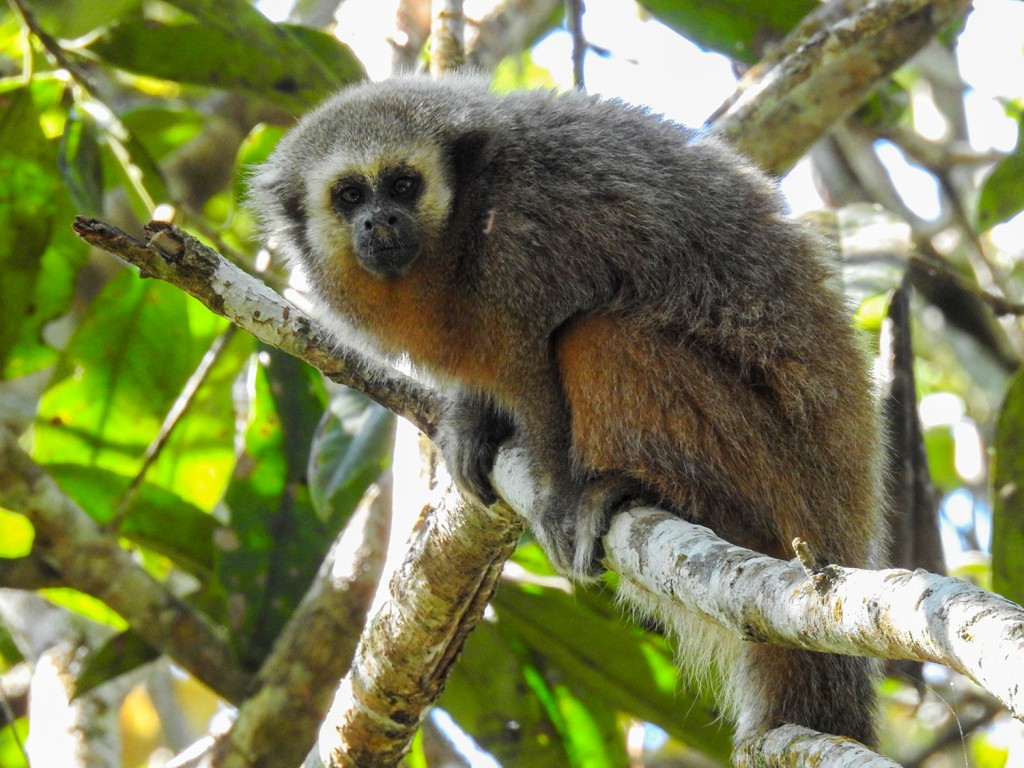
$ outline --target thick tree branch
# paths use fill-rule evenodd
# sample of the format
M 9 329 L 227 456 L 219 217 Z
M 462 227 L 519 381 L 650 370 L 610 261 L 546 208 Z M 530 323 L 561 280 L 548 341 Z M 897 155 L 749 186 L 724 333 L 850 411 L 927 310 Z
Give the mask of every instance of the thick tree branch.
M 788 169 L 829 129 L 859 106 L 879 83 L 970 7 L 970 0 L 877 0 L 867 3 L 834 0 L 812 14 L 785 39 L 777 51 L 749 71 L 732 100 L 712 118 L 712 126 L 763 168 L 781 173 Z
M 422 518 L 413 535 L 405 559 L 390 581 L 388 600 L 372 618 L 363 635 L 351 670 L 342 682 L 320 734 L 320 738 L 304 764 L 305 768 L 384 768 L 396 764 L 407 749 L 426 712 L 440 694 L 464 642 L 479 621 L 496 586 L 504 563 L 516 546 L 524 524 L 517 514 L 500 504 L 487 509 L 465 503 L 456 493 L 446 493 L 441 504 Z
M 707 529 L 683 521 L 658 509 L 635 509 L 615 517 L 605 543 L 611 566 L 622 579 L 663 599 L 683 604 L 751 641 L 776 643 L 825 652 L 939 662 L 969 676 L 995 696 L 1017 719 L 1024 720 L 1024 673 L 1019 660 L 1024 657 L 1024 608 L 962 580 L 922 571 L 890 570 L 871 571 L 830 566 L 809 577 L 798 563 L 779 561 L 727 543 Z
M 238 663 L 225 638 L 214 626 L 156 581 L 119 546 L 116 535 L 103 529 L 78 506 L 19 446 L 10 431 L 0 429 L 0 506 L 23 513 L 34 526 L 36 537 L 34 547 L 61 575 L 67 584 L 102 600 L 127 620 L 137 632 L 156 648 L 166 653 L 228 700 L 239 701 L 244 697 L 249 679 Z
M 746 741 L 736 749 L 732 757 L 733 768 L 817 768 L 823 766 L 841 766 L 845 768 L 899 768 L 898 764 L 873 752 L 853 740 L 822 734 L 796 725 L 786 725 Z

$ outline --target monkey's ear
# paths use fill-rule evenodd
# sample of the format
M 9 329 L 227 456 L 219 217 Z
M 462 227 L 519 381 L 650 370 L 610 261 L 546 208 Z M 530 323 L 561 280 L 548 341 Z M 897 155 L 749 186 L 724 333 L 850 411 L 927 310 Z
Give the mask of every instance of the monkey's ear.
M 455 139 L 451 147 L 451 157 L 457 188 L 461 188 L 460 182 L 467 181 L 480 176 L 490 164 L 493 159 L 495 143 L 491 134 L 483 130 L 474 130 L 462 134 Z

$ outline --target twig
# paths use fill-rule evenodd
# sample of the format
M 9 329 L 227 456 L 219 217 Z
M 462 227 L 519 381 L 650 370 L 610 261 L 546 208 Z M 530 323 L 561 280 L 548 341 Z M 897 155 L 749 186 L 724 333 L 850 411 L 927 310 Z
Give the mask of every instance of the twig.
M 1024 303 L 1013 302 L 1003 297 L 990 293 L 979 286 L 965 279 L 943 261 L 914 254 L 910 256 L 910 262 L 930 275 L 947 281 L 955 285 L 959 289 L 976 297 L 990 308 L 996 315 L 1001 316 L 1011 315 L 1020 316 L 1024 315 Z
M 166 445 L 174 429 L 188 409 L 203 383 L 235 333 L 236 326 L 232 325 L 216 338 L 196 369 L 185 384 L 181 392 L 168 412 L 157 434 L 147 447 L 143 457 L 142 465 L 136 473 L 122 498 L 114 515 L 108 525 L 111 530 L 118 531 L 148 471 Z
M 583 16 L 585 9 L 583 0 L 565 0 L 565 8 L 566 20 L 572 40 L 573 83 L 576 90 L 586 91 L 585 81 L 584 64 L 587 47 L 583 29 Z

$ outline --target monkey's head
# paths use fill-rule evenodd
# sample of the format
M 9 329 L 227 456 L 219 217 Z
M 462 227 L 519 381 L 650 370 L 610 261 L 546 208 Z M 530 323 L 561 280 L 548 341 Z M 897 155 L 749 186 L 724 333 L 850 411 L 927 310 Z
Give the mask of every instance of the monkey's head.
M 380 316 L 401 301 L 422 302 L 421 292 L 444 277 L 455 261 L 441 244 L 448 228 L 454 203 L 458 160 L 469 102 L 486 92 L 486 85 L 462 78 L 446 89 L 423 80 L 408 78 L 380 84 L 354 86 L 340 93 L 303 118 L 282 140 L 268 161 L 255 172 L 250 185 L 250 204 L 261 222 L 268 243 L 305 274 L 315 301 L 364 329 L 382 327 Z

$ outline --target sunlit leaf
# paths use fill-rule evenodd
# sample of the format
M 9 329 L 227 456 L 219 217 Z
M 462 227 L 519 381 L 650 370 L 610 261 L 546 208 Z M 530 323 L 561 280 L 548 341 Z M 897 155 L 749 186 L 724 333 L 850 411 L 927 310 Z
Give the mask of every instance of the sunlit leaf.
M 76 271 L 84 259 L 85 249 L 72 234 L 68 225 L 74 212 L 56 169 L 56 151 L 43 134 L 30 87 L 0 93 L 0 207 L 0 369 L 6 378 L 14 378 L 53 362 L 54 352 L 42 342 L 41 335 L 44 324 L 65 310 L 70 302 Z
M 303 111 L 347 83 L 360 79 L 363 74 L 361 65 L 348 49 L 331 35 L 304 27 L 273 24 L 246 3 L 231 2 L 222 4 L 178 3 L 182 8 L 201 17 L 201 24 L 163 24 L 141 19 L 129 19 L 109 26 L 89 44 L 89 51 L 113 66 L 139 74 L 189 84 L 251 92 L 291 110 Z
M 16 558 L 28 555 L 31 549 L 34 538 L 34 530 L 27 518 L 22 515 L 0 508 L 0 557 L 7 558 Z
M 38 590 L 40 594 L 52 603 L 98 623 L 109 626 L 119 631 L 127 630 L 128 626 L 126 620 L 100 600 L 71 588 L 57 587 Z
M 738 60 L 754 63 L 768 44 L 783 37 L 801 19 L 819 4 L 813 0 L 786 0 L 768 3 L 751 3 L 740 0 L 713 0 L 709 2 L 694 0 L 641 0 L 641 5 L 660 21 L 699 45 Z
M 28 718 L 21 718 L 12 724 L 0 729 L 0 764 L 7 768 L 29 768 L 24 752 L 24 747 L 28 734 Z
M 62 366 L 62 377 L 43 395 L 35 432 L 34 455 L 44 464 L 78 464 L 99 467 L 130 477 L 138 473 L 144 453 L 191 374 L 227 322 L 175 287 L 156 281 L 143 281 L 127 269 L 110 282 L 94 303 L 69 343 Z M 184 498 L 205 507 L 222 492 L 227 470 L 233 460 L 232 436 L 233 424 L 230 385 L 244 357 L 247 337 L 240 335 L 220 368 L 211 376 L 217 385 L 201 389 L 197 401 L 176 427 L 172 438 L 145 479 L 168 488 Z
M 126 510 L 119 508 L 132 479 L 103 469 L 75 464 L 47 465 L 46 470 L 71 497 L 100 524 L 109 523 L 118 513 L 123 515 L 118 531 L 126 538 L 166 556 L 190 572 L 209 571 L 213 566 L 213 535 L 217 525 L 212 516 L 167 490 L 147 483 L 141 485 Z

